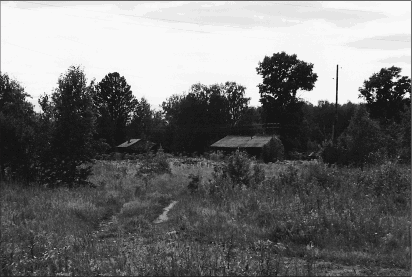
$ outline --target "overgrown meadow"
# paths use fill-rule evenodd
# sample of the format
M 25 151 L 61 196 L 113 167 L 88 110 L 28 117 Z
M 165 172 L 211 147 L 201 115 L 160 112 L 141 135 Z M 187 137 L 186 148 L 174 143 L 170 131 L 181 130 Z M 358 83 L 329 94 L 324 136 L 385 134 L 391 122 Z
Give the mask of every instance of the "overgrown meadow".
M 390 162 L 363 169 L 330 167 L 318 161 L 288 162 L 261 164 L 241 153 L 236 153 L 229 157 L 218 161 L 160 156 L 143 160 L 111 161 L 95 161 L 90 187 L 49 189 L 36 186 L 30 187 L 10 182 L 1 184 L 1 275 L 212 275 L 394 275 L 410 275 L 411 255 L 410 189 L 411 177 L 410 166 Z M 168 213 L 168 221 L 153 223 L 172 201 L 178 201 Z

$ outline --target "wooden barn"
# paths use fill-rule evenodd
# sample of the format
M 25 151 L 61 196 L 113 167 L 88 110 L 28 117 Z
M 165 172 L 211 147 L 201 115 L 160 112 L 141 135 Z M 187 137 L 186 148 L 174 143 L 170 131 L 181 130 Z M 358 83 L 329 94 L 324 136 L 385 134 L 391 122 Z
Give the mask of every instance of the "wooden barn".
M 157 149 L 157 144 L 154 143 L 143 139 L 129 139 L 129 140 L 117 146 L 117 151 L 121 153 L 144 153 L 148 151 L 156 151 Z
M 269 135 L 259 135 L 255 136 L 227 136 L 216 142 L 210 146 L 212 150 L 216 151 L 229 152 L 234 151 L 238 149 L 247 152 L 247 153 L 256 157 L 261 157 L 262 151 L 264 146 L 268 144 L 272 140 L 278 140 L 277 136 Z

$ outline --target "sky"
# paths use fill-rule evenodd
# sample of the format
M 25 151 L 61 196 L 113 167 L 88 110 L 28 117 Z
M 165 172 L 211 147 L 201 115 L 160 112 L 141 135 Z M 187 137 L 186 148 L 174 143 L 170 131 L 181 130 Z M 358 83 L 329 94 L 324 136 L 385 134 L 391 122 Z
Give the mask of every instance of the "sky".
M 39 109 L 37 102 L 40 95 L 49 94 L 57 87 L 58 78 L 72 65 L 81 65 L 88 80 L 100 81 L 109 73 L 116 72 L 125 77 L 136 98 L 145 97 L 154 109 L 158 109 L 163 101 L 172 95 L 187 92 L 194 83 L 200 83 L 208 85 L 233 81 L 246 87 L 246 96 L 251 98 L 250 106 L 260 106 L 258 84 L 262 82 L 262 78 L 255 69 L 264 58 L 283 51 L 290 55 L 296 54 L 298 59 L 313 64 L 313 71 L 319 76 L 312 91 L 299 91 L 298 96 L 315 105 L 321 100 L 335 102 L 337 64 L 338 70 L 339 103 L 360 102 L 358 90 L 366 80 L 381 69 L 396 66 L 402 68 L 402 75 L 411 76 L 411 3 L 407 1 L 336 1 L 316 2 L 312 1 L 204 2 L 185 1 L 157 2 L 127 1 L 121 2 L 87 1 L 1 1 L 1 71 L 19 82 L 32 97 L 30 101 Z

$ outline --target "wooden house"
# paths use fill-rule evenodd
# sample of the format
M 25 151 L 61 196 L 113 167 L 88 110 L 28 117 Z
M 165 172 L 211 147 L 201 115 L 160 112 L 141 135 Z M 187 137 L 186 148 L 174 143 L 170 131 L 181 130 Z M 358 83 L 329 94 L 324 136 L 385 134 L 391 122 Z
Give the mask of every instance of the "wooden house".
M 117 151 L 121 153 L 144 153 L 148 151 L 156 151 L 158 146 L 154 143 L 147 140 L 141 139 L 129 139 L 129 140 L 117 146 Z

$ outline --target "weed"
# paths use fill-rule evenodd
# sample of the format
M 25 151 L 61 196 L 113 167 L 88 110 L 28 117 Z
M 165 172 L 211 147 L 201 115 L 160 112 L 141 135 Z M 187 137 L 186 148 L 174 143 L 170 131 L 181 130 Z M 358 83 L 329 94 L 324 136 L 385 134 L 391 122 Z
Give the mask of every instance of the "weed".
M 259 164 L 238 154 L 238 157 L 222 164 L 216 164 L 214 169 L 205 167 L 187 168 L 172 166 L 172 173 L 153 173 L 147 180 L 148 187 L 143 189 L 143 179 L 134 176 L 141 166 L 139 162 L 96 162 L 90 179 L 97 187 L 48 189 L 22 186 L 15 184 L 1 184 L 1 222 L 0 267 L 2 275 L 246 275 L 300 275 L 337 274 L 335 268 L 346 264 L 357 268 L 355 274 L 361 274 L 360 266 L 368 267 L 373 274 L 406 275 L 410 269 L 410 202 L 409 196 L 410 169 L 404 166 L 389 163 L 360 170 L 352 168 L 337 168 L 314 162 L 304 162 L 300 164 Z M 179 204 L 169 211 L 167 222 L 156 224 L 152 223 L 172 200 L 177 200 Z M 228 173 L 228 163 L 233 163 L 233 176 Z M 134 195 L 136 185 L 142 188 L 141 193 Z M 331 263 L 330 269 L 320 268 L 324 263 Z M 197 193 L 187 193 L 190 186 Z
M 192 194 L 198 191 L 200 186 L 201 178 L 199 175 L 200 174 L 193 175 L 195 174 L 189 174 L 189 177 L 190 181 L 188 186 L 187 187 Z

